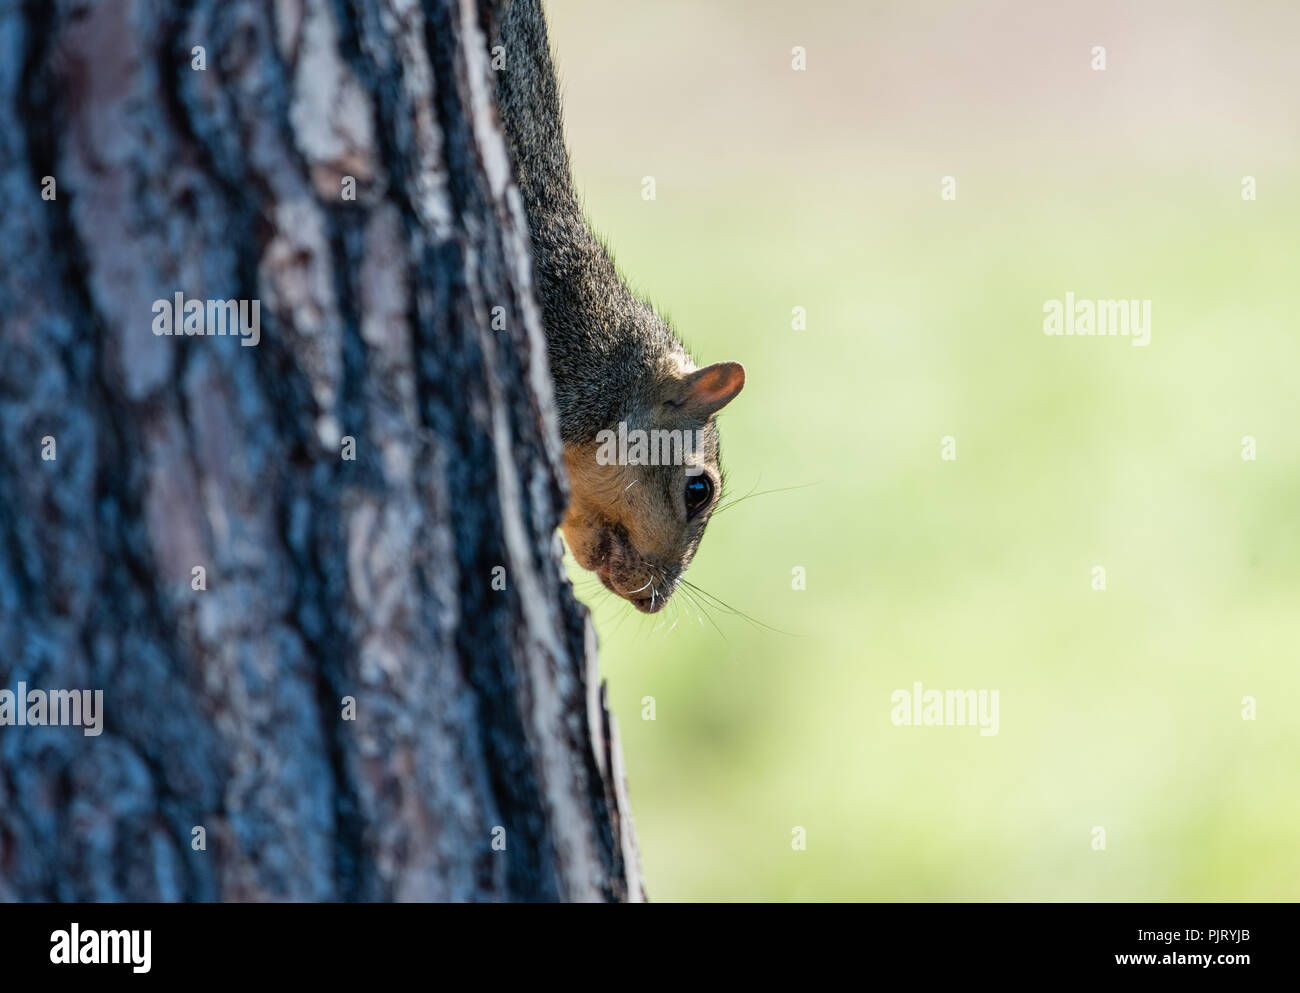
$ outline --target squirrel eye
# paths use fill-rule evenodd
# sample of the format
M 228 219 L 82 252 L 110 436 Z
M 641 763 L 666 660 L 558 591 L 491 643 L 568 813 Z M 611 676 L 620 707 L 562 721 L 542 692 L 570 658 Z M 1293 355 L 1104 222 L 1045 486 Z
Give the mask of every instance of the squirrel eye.
M 685 487 L 685 505 L 688 515 L 693 515 L 698 512 L 709 503 L 713 492 L 713 485 L 707 476 L 688 477 Z

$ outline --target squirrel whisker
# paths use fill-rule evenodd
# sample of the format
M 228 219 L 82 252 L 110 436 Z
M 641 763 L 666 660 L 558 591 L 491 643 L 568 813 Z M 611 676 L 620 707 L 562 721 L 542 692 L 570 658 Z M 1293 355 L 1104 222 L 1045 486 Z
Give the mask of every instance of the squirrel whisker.
M 687 580 L 683 579 L 682 586 L 707 599 L 715 608 L 739 617 L 756 626 L 773 632 L 795 637 L 794 633 L 777 628 L 758 620 Z

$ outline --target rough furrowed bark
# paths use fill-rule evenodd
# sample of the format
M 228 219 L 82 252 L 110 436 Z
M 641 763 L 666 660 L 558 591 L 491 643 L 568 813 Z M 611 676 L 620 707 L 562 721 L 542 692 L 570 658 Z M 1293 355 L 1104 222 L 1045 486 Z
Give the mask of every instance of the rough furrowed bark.
M 0 899 L 143 900 L 640 899 L 641 887 L 613 724 L 596 679 L 594 637 L 556 556 L 555 526 L 566 495 L 522 212 L 493 104 L 487 46 L 473 2 L 372 0 L 0 2 L 0 189 L 7 207 L 0 253 L 0 687 L 103 689 L 104 733 L 88 737 L 77 727 L 0 727 Z M 261 337 L 155 335 L 155 302 L 184 299 L 259 301 Z

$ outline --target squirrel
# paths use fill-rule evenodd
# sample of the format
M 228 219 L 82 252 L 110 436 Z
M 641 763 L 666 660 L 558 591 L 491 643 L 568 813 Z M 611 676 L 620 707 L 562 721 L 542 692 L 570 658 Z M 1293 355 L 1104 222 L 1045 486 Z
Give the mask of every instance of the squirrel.
M 664 608 L 694 555 L 722 491 L 716 414 L 744 388 L 745 371 L 737 361 L 698 367 L 666 321 L 625 285 L 604 245 L 589 230 L 575 189 L 562 130 L 561 104 L 540 0 L 507 0 L 499 10 L 500 41 L 506 55 L 505 67 L 496 71 L 498 105 L 527 216 L 570 495 L 560 529 L 579 566 L 596 574 L 605 587 L 647 614 Z

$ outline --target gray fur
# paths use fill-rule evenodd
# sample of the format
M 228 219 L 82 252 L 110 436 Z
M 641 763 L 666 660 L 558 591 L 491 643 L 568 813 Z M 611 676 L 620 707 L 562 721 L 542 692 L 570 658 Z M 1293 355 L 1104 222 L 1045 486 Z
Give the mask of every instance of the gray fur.
M 693 367 L 681 342 L 649 304 L 635 296 L 620 278 L 606 249 L 590 231 L 575 191 L 563 136 L 561 107 L 540 0 L 506 0 L 501 16 L 499 42 L 505 48 L 506 68 L 496 73 L 499 104 L 528 217 L 551 369 L 564 442 L 583 443 L 621 420 L 638 424 L 654 406 L 667 373 L 683 361 Z

